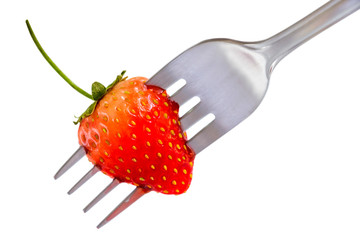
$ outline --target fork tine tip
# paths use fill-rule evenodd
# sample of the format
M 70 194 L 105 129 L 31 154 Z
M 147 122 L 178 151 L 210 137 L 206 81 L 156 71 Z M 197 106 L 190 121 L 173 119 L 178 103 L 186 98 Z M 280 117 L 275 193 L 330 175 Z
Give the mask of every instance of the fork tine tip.
M 68 190 L 68 194 L 71 195 L 73 193 L 79 188 L 92 177 L 98 172 L 101 170 L 96 166 L 94 166 L 91 170 L 86 173 L 69 191 Z
M 97 225 L 97 229 L 99 229 L 104 226 L 104 225 L 108 223 L 108 222 L 105 218 L 101 223 Z
M 105 225 L 106 224 L 122 212 L 135 202 L 144 195 L 150 191 L 149 189 L 145 189 L 140 187 L 136 187 L 117 207 L 97 226 L 98 229 Z
M 120 184 L 120 181 L 116 179 L 114 179 L 108 186 L 93 199 L 83 210 L 85 214 L 88 210 L 89 210 L 103 198 L 109 193 L 116 187 Z
M 57 172 L 54 177 L 55 180 L 59 178 L 60 177 L 76 163 L 84 156 L 86 155 L 86 153 L 84 147 L 80 146 L 73 154 L 64 164 Z

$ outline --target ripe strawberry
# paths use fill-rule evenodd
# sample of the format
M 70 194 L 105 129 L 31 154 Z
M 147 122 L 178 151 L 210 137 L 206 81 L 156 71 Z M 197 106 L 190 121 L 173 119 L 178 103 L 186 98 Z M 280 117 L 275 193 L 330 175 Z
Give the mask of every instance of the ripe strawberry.
M 90 161 L 106 174 L 123 182 L 127 182 L 140 187 L 148 191 L 152 190 L 166 194 L 182 194 L 188 189 L 191 182 L 193 165 L 195 154 L 191 148 L 186 145 L 186 135 L 182 132 L 178 115 L 179 104 L 169 99 L 167 92 L 158 87 L 145 85 L 147 78 L 139 77 L 128 79 L 123 77 L 125 70 L 107 87 L 97 82 L 92 83 L 92 95 L 86 92 L 71 81 L 55 64 L 45 52 L 36 38 L 28 21 L 26 20 L 27 27 L 34 42 L 46 60 L 59 74 L 64 80 L 80 93 L 94 101 L 74 124 L 80 123 L 78 134 L 80 145 L 84 147 Z
M 76 152 L 63 166 L 54 177 L 56 178 L 60 176 L 80 159 L 85 150 L 87 157 L 96 166 L 83 177 L 68 193 L 72 193 L 90 177 L 100 169 L 105 174 L 115 179 L 112 183 L 91 202 L 84 210 L 86 212 L 109 191 L 120 182 L 128 182 L 138 187 L 113 210 L 97 227 L 100 228 L 142 196 L 150 191 L 154 191 L 166 194 L 182 194 L 189 188 L 192 178 L 193 163 L 195 155 L 194 151 L 187 145 L 186 135 L 181 128 L 178 113 L 179 105 L 170 99 L 165 90 L 155 86 L 146 85 L 147 78 L 137 77 L 129 79 L 123 77 L 125 70 L 107 87 L 97 82 L 93 82 L 91 94 L 78 87 L 61 71 L 45 52 L 38 41 L 28 21 L 26 21 L 29 32 L 36 46 L 47 61 L 65 81 L 80 93 L 94 101 L 78 119 L 75 124 L 80 123 L 78 137 L 81 147 Z
M 185 192 L 191 183 L 193 164 L 195 154 L 186 144 L 186 135 L 182 132 L 178 115 L 178 104 L 170 99 L 164 90 L 154 86 L 148 86 L 144 84 L 147 79 L 142 77 L 137 77 L 118 82 L 101 99 L 91 114 L 86 117 L 82 117 L 78 133 L 79 142 L 86 150 L 89 160 L 98 167 L 106 174 L 123 182 L 127 182 L 146 189 L 168 194 L 180 194 Z

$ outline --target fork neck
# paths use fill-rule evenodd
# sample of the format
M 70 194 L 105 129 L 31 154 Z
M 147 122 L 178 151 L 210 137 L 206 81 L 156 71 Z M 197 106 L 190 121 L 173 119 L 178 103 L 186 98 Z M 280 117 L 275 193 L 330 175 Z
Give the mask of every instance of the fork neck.
M 258 43 L 258 46 L 264 54 L 268 60 L 269 73 L 271 73 L 278 62 L 291 52 L 310 39 L 334 24 L 356 11 L 360 8 L 360 0 L 331 0 L 324 5 L 293 25 L 268 39 Z

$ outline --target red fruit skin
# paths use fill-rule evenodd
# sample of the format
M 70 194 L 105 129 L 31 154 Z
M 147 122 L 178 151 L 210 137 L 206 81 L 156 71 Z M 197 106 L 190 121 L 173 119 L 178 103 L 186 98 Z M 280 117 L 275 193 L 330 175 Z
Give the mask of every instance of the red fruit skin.
M 193 165 L 195 154 L 191 148 L 186 145 L 186 137 L 181 128 L 178 113 L 179 105 L 171 100 L 163 89 L 153 86 L 148 86 L 144 84 L 148 79 L 141 77 L 135 77 L 119 83 L 112 88 L 98 103 L 92 115 L 82 120 L 78 132 L 79 142 L 85 149 L 90 162 L 101 168 L 102 172 L 123 182 L 127 182 L 140 187 L 166 194 L 180 194 L 186 192 L 190 185 L 192 177 Z

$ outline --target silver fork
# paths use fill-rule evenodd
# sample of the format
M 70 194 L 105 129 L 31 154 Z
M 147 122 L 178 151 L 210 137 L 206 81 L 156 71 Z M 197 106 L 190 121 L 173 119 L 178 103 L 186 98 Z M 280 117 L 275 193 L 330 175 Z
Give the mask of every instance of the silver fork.
M 260 104 L 267 90 L 271 73 L 279 61 L 296 48 L 319 33 L 356 11 L 360 8 L 360 0 L 332 0 L 298 22 L 281 32 L 266 40 L 255 42 L 244 42 L 228 39 L 212 39 L 204 41 L 192 47 L 181 54 L 165 66 L 150 79 L 147 84 L 160 86 L 164 89 L 169 89 L 182 79 L 185 85 L 180 88 L 173 90 L 172 99 L 179 103 L 180 109 L 188 103 L 195 95 L 201 101 L 190 106 L 180 120 L 184 131 L 189 131 L 193 129 L 194 133 L 189 138 L 189 144 L 197 154 L 241 122 L 251 114 Z M 141 197 L 148 192 L 138 186 L 134 191 L 117 206 L 97 227 L 100 228 Z M 81 146 L 70 158 L 55 175 L 55 180 L 59 177 L 85 155 L 85 151 Z M 98 196 L 85 207 L 85 213 L 121 182 L 115 178 Z M 91 177 L 98 172 L 99 168 L 95 166 L 69 191 L 70 195 Z M 201 122 L 211 113 L 212 119 Z

